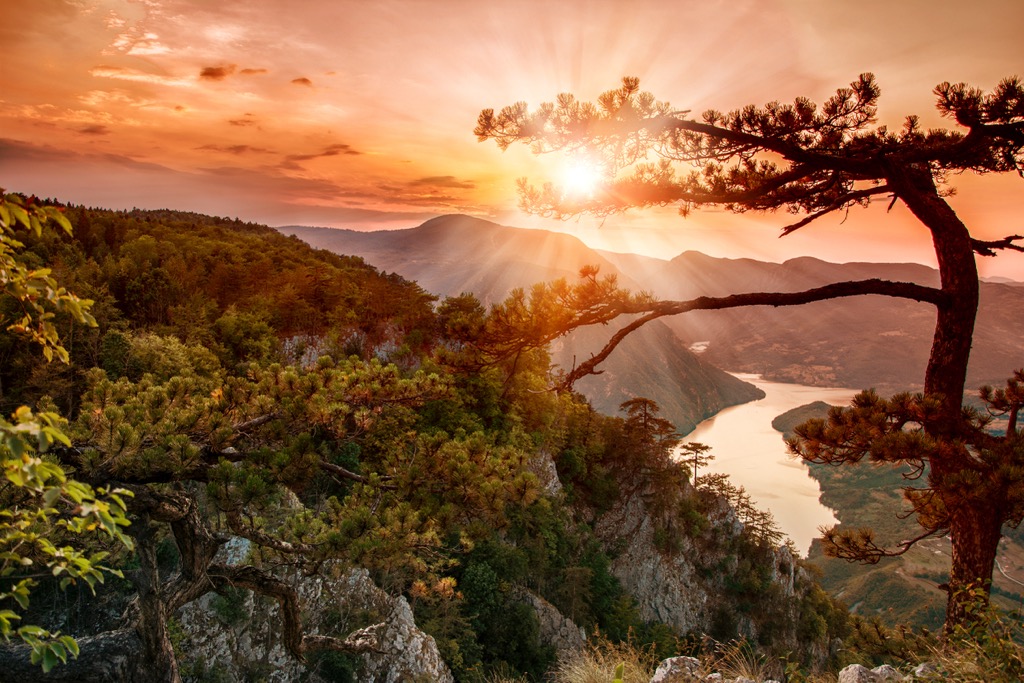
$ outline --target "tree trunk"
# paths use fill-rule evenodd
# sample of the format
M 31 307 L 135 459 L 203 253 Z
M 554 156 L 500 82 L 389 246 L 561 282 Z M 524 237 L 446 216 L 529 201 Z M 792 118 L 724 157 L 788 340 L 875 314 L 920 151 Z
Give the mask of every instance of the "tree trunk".
M 955 626 L 964 624 L 979 616 L 978 608 L 987 606 L 998 545 L 1000 539 L 1003 519 L 998 506 L 980 500 L 971 505 L 962 504 L 951 516 L 950 535 L 953 540 L 951 573 L 948 588 L 946 631 L 950 632 Z
M 130 527 L 136 540 L 136 549 L 140 565 L 135 581 L 138 594 L 139 618 L 136 629 L 143 646 L 143 662 L 149 673 L 149 680 L 155 683 L 180 683 L 178 667 L 167 629 L 167 623 L 170 616 L 162 594 L 156 555 L 156 545 L 148 514 L 142 514 Z
M 897 164 L 891 169 L 890 180 L 897 194 L 931 233 L 937 258 L 944 300 L 937 307 L 937 321 L 925 377 L 925 393 L 941 400 L 941 418 L 926 427 L 931 435 L 954 442 L 964 433 L 962 406 L 970 351 L 979 300 L 979 282 L 973 247 L 969 231 L 952 209 L 938 194 L 930 168 L 923 166 L 906 168 Z M 999 501 L 977 501 L 977 505 L 968 505 L 961 499 L 954 500 L 939 485 L 935 490 L 943 498 L 950 515 L 950 536 L 952 543 L 952 565 L 948 590 L 946 632 L 970 618 L 968 604 L 978 598 L 987 603 L 1002 521 Z M 946 458 L 932 460 L 930 480 L 938 483 L 977 467 L 963 445 L 948 448 Z M 973 597 L 967 592 L 980 587 L 983 594 Z

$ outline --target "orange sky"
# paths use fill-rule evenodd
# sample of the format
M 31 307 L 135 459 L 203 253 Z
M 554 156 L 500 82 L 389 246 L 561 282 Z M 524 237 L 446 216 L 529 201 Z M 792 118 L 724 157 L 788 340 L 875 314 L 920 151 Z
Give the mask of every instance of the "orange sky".
M 883 207 L 827 218 L 781 241 L 775 238 L 788 215 L 738 216 L 706 211 L 684 220 L 670 210 L 564 223 L 525 216 L 515 208 L 514 178 L 525 174 L 542 181 L 559 160 L 477 143 L 471 132 L 480 109 L 523 100 L 536 104 L 566 90 L 590 99 L 628 75 L 640 76 L 644 87 L 681 109 L 729 108 L 804 95 L 820 101 L 864 71 L 874 71 L 883 89 L 880 118 L 897 125 L 912 112 L 936 126 L 931 89 L 941 81 L 965 81 L 989 90 L 1004 76 L 1024 73 L 1024 2 L 1017 0 L 575 0 L 246 0 L 0 0 L 0 187 L 94 206 L 185 209 L 278 225 L 306 224 L 368 229 L 411 227 L 438 213 L 464 212 L 511 225 L 566 230 L 595 246 L 670 258 L 685 249 L 779 261 L 805 253 L 832 260 L 913 260 L 932 263 L 929 239 L 899 206 L 887 215 Z M 1024 181 L 1016 177 L 961 177 L 952 203 L 978 237 L 991 238 L 1024 231 Z M 983 273 L 1024 279 L 1024 253 L 982 260 Z

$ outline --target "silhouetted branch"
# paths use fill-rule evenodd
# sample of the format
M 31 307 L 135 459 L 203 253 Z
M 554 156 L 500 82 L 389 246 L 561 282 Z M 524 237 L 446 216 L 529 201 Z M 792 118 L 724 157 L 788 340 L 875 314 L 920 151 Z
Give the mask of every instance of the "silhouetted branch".
M 887 184 L 876 187 L 849 193 L 839 198 L 829 206 L 823 209 L 809 215 L 797 222 L 784 227 L 780 236 L 783 237 L 812 222 L 817 219 L 835 211 L 844 208 L 853 202 L 857 202 L 875 195 L 887 193 L 893 191 Z
M 896 557 L 904 554 L 920 541 L 943 532 L 941 528 L 926 530 L 921 534 L 911 539 L 901 541 L 897 546 L 898 549 L 888 549 L 875 544 L 873 532 L 869 529 L 859 529 L 855 531 L 837 531 L 836 527 L 820 528 L 826 556 L 845 560 L 849 562 L 858 562 L 868 564 L 876 564 L 884 558 L 889 557 Z
M 1024 236 L 1020 235 L 1011 235 L 998 240 L 985 241 L 972 238 L 971 242 L 974 252 L 983 256 L 996 256 L 996 250 L 1012 250 L 1024 252 L 1024 245 L 1014 243 L 1019 240 L 1024 240 Z
M 695 310 L 718 310 L 749 306 L 791 306 L 844 297 L 872 294 L 902 298 L 928 303 L 939 306 L 945 302 L 945 295 L 938 289 L 912 283 L 886 281 L 877 279 L 836 283 L 800 292 L 751 293 L 731 295 L 724 297 L 702 297 L 685 301 L 662 301 L 651 304 L 638 304 L 639 310 L 629 310 L 624 312 L 646 314 L 616 332 L 599 352 L 567 374 L 558 387 L 568 389 L 578 380 L 585 376 L 598 373 L 596 369 L 629 334 L 652 320 Z

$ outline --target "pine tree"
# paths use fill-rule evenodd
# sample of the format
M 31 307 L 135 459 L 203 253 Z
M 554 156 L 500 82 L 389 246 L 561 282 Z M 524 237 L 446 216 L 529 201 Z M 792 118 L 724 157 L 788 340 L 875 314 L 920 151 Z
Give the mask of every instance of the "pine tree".
M 1002 451 L 1013 463 L 1008 466 L 977 455 L 979 422 L 961 408 L 980 291 L 975 255 L 993 256 L 1000 250 L 1024 251 L 1019 234 L 996 240 L 977 240 L 946 201 L 949 174 L 1024 172 L 1024 87 L 1016 77 L 1003 80 L 990 94 L 964 84 L 942 83 L 935 88 L 938 111 L 960 128 L 923 130 L 916 116 L 908 116 L 901 130 L 890 130 L 874 121 L 880 91 L 872 74 L 864 74 L 819 107 L 806 98 L 722 112 L 710 110 L 697 119 L 640 90 L 638 78 L 625 78 L 620 88 L 603 93 L 595 103 L 582 102 L 567 93 L 531 112 L 525 102 L 481 112 L 475 132 L 480 140 L 494 139 L 502 149 L 521 141 L 539 152 L 560 150 L 601 159 L 611 178 L 593 194 L 567 193 L 550 184 L 538 188 L 520 180 L 522 206 L 541 215 L 563 217 L 584 212 L 606 215 L 630 208 L 677 204 L 682 214 L 714 204 L 735 212 L 784 210 L 803 216 L 781 230 L 786 236 L 827 214 L 869 204 L 875 197 L 903 203 L 931 233 L 940 275 L 939 288 L 878 280 L 842 282 L 798 293 L 759 292 L 672 302 L 637 301 L 610 312 L 601 323 L 625 313 L 642 314 L 611 338 L 603 350 L 571 372 L 569 381 L 593 372 L 627 333 L 655 318 L 698 309 L 719 309 L 752 305 L 796 305 L 840 297 L 876 294 L 930 303 L 937 310 L 936 328 L 924 379 L 924 394 L 914 402 L 901 397 L 895 404 L 854 405 L 841 420 L 874 419 L 885 422 L 876 440 L 902 442 L 884 458 L 907 466 L 915 473 L 927 462 L 927 483 L 917 495 L 932 501 L 926 506 L 915 506 L 926 532 L 948 531 L 954 547 L 947 607 L 947 629 L 969 619 L 969 604 L 979 592 L 986 601 L 1002 524 L 1019 522 L 1016 479 L 995 475 L 1024 461 L 1017 446 Z M 841 436 L 815 442 L 814 458 L 833 463 L 853 463 L 867 457 L 876 439 L 847 448 Z M 868 561 L 884 549 L 867 547 L 867 554 L 851 553 Z M 619 178 L 615 173 L 628 167 L 632 172 Z

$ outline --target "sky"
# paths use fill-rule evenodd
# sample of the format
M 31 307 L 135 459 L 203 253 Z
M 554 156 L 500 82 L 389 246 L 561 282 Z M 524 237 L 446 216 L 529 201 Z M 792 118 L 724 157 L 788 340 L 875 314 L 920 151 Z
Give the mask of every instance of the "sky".
M 465 213 L 508 225 L 565 231 L 598 248 L 669 258 L 691 248 L 724 257 L 779 261 L 806 254 L 834 261 L 915 261 L 935 265 L 929 237 L 902 206 L 880 205 L 826 217 L 780 241 L 778 229 L 792 219 L 787 214 L 732 214 L 706 209 L 683 219 L 671 208 L 565 222 L 526 215 L 517 208 L 515 178 L 558 179 L 566 162 L 552 155 L 534 156 L 521 144 L 503 153 L 492 142 L 478 143 L 472 133 L 479 111 L 522 101 L 535 105 L 568 91 L 588 100 L 636 75 L 644 88 L 682 110 L 728 109 L 805 95 L 819 102 L 866 71 L 874 72 L 882 88 L 879 119 L 897 127 L 907 114 L 919 114 L 927 126 L 950 126 L 936 115 L 932 90 L 940 81 L 966 82 L 989 91 L 1003 77 L 1024 73 L 1024 2 L 1014 0 L 476 0 L 0 0 L 0 188 L 104 208 L 175 208 L 281 226 L 300 224 L 365 230 L 411 228 L 436 215 Z M 1024 181 L 1019 176 L 952 177 L 957 194 L 949 200 L 976 237 L 988 239 L 1024 232 Z M 1024 280 L 1024 253 L 979 260 L 983 274 Z

